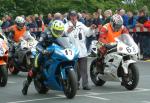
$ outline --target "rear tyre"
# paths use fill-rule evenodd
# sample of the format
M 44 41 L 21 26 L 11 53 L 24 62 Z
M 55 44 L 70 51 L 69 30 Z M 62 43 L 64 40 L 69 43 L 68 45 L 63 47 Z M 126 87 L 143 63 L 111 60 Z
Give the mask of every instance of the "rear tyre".
M 2 87 L 6 86 L 8 78 L 8 71 L 6 67 L 7 66 L 0 66 L 0 75 L 1 73 L 0 80 L 0 86 Z
M 77 88 L 77 79 L 76 74 L 74 70 L 75 69 L 69 69 L 67 72 L 68 79 L 63 81 L 64 85 L 64 93 L 68 99 L 70 99 L 74 98 L 75 94 L 76 96 Z

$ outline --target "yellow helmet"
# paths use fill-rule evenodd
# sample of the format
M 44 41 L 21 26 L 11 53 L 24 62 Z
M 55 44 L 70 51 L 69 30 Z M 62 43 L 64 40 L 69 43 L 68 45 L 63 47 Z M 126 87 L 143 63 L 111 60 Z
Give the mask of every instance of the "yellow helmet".
M 57 38 L 61 36 L 62 36 L 62 35 L 64 31 L 64 23 L 60 20 L 54 20 L 51 26 L 51 30 L 52 34 L 53 37 Z

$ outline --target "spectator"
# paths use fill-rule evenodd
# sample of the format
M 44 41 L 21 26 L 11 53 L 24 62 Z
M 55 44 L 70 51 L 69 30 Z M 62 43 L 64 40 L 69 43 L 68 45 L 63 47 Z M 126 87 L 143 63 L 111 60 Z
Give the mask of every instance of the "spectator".
M 31 20 L 28 25 L 28 29 L 33 29 L 33 31 L 31 31 L 32 34 L 35 38 L 37 34 L 37 31 L 35 31 L 35 28 L 39 28 L 38 27 L 35 16 L 33 15 L 31 15 L 30 18 Z
M 54 14 L 54 18 L 52 19 L 57 20 L 62 20 L 62 14 L 58 12 Z
M 27 16 L 25 20 L 26 20 L 25 24 L 28 29 L 29 29 L 29 26 L 32 21 L 31 20 L 31 16 Z
M 63 22 L 62 14 L 58 12 L 56 13 L 55 13 L 53 18 L 49 24 L 47 25 L 51 26 L 52 22 L 55 20 L 62 20 Z
M 126 10 L 122 9 L 119 11 L 119 15 L 121 15 L 123 19 L 123 25 L 127 27 L 128 25 L 128 17 L 125 13 L 125 11 Z
M 65 13 L 63 16 L 63 22 L 64 24 L 67 23 L 68 19 L 67 18 L 68 13 Z
M 82 11 L 81 15 L 82 13 L 82 20 L 83 18 L 82 23 L 85 24 L 86 14 L 87 16 L 87 11 Z
M 95 18 L 94 22 L 93 23 L 92 16 L 90 13 L 87 13 L 85 21 L 85 25 L 88 27 L 90 27 L 92 24 L 97 23 L 98 23 Z M 88 53 L 89 55 L 90 53 L 90 47 L 91 43 L 94 38 L 93 36 L 95 35 L 90 35 L 92 36 L 86 37 L 86 46 Z M 98 16 L 98 15 L 97 14 L 97 16 Z
M 102 9 L 98 9 L 97 12 L 99 16 L 100 22 L 103 22 L 103 18 L 104 20 L 102 13 Z
M 106 10 L 104 13 L 104 18 L 105 18 L 103 23 L 101 24 L 104 25 L 110 22 L 110 19 L 112 15 L 112 11 L 110 10 Z
M 137 19 L 137 17 L 133 15 L 133 14 L 130 10 L 127 14 L 129 18 L 127 27 L 128 29 L 132 29 L 135 28 Z
M 45 19 L 44 22 L 45 26 L 47 27 L 50 22 L 51 22 L 52 18 L 52 16 L 50 12 Z
M 87 12 L 85 20 L 85 24 L 88 28 L 89 27 L 91 26 L 93 22 L 92 20 L 92 16 L 89 12 L 88 14 Z
M 7 18 L 6 18 L 9 23 L 9 27 L 13 25 L 14 25 L 14 21 L 13 21 L 11 16 L 9 16 L 11 15 L 7 16 Z
M 143 25 L 148 19 L 144 10 L 140 10 L 139 13 L 139 18 L 138 18 L 136 26 L 142 27 Z
M 36 19 L 37 29 L 36 36 L 36 38 L 38 41 L 41 35 L 41 32 L 44 32 L 44 26 L 43 19 L 43 15 L 41 14 L 34 19 Z
M 81 13 L 78 13 L 78 20 L 84 24 L 85 24 L 85 17 L 84 19 Z
M 150 58 L 150 48 L 149 50 L 150 46 L 146 44 L 150 44 L 150 39 L 149 32 L 138 32 L 137 35 L 139 36 L 139 40 L 141 53 L 143 55 L 143 59 L 145 60 Z M 143 27 L 143 25 L 148 19 L 146 15 L 145 10 L 141 9 L 139 12 L 139 18 L 138 18 L 136 26 L 141 27 Z
M 134 12 L 129 11 L 127 14 L 129 18 L 128 24 L 127 28 L 130 29 L 132 29 L 136 27 L 136 25 L 138 17 L 138 11 L 134 11 Z M 133 38 L 136 43 L 139 44 L 139 35 L 135 32 L 131 32 L 129 33 L 133 34 Z
M 3 23 L 2 23 L 1 27 L 6 36 L 10 35 L 9 34 L 9 31 L 8 33 L 7 29 L 10 25 L 9 21 L 7 20 L 7 16 L 6 16 L 2 18 Z
M 95 26 L 97 27 L 102 24 L 102 22 L 100 18 L 98 13 L 96 12 L 94 12 L 93 15 L 93 24 L 97 25 Z

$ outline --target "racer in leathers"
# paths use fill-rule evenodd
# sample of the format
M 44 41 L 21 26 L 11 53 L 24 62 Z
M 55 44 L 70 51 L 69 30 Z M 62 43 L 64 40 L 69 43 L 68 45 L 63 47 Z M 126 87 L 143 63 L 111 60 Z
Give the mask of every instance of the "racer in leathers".
M 54 20 L 56 21 L 53 21 L 52 25 L 45 30 L 44 34 L 43 32 L 40 38 L 39 42 L 36 47 L 36 48 L 39 53 L 36 57 L 35 59 L 35 63 L 34 68 L 29 71 L 28 73 L 27 80 L 25 80 L 23 84 L 23 88 L 22 91 L 23 95 L 27 95 L 28 88 L 31 82 L 32 82 L 32 77 L 33 79 L 36 75 L 38 71 L 39 73 L 40 69 L 44 66 L 41 64 L 44 64 L 42 60 L 43 57 L 52 53 L 52 50 L 51 52 L 46 50 L 46 48 L 56 41 L 56 39 L 62 36 L 64 32 L 64 26 L 63 22 L 59 20 Z

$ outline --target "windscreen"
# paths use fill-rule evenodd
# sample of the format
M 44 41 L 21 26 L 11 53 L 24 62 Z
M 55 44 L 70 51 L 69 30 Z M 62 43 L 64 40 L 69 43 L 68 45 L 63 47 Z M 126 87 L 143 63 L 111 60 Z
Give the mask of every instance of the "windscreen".
M 136 45 L 132 37 L 128 34 L 124 34 L 120 35 L 117 39 L 120 41 L 121 41 L 127 45 L 131 47 L 131 46 Z
M 69 39 L 69 37 L 59 37 L 61 38 L 57 38 L 57 40 L 56 40 L 58 45 L 59 45 L 64 48 L 71 48 L 72 45 Z

